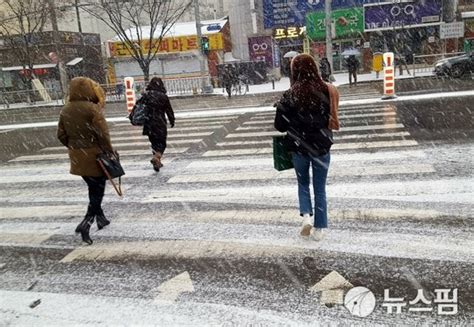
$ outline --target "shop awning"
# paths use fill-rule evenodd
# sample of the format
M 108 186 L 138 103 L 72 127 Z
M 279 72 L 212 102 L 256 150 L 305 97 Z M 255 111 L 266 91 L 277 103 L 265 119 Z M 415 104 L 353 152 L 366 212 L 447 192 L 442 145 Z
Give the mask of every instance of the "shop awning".
M 54 68 L 58 65 L 54 64 L 39 64 L 33 66 L 33 69 L 45 69 Z M 4 67 L 3 66 L 2 71 L 8 72 L 9 71 L 21 71 L 25 69 L 23 66 L 13 66 L 11 67 Z
M 78 57 L 74 59 L 67 63 L 66 62 L 66 66 L 74 66 L 79 63 L 83 61 L 83 58 L 82 57 Z
M 474 11 L 471 11 L 467 12 L 463 12 L 461 13 L 461 17 L 464 19 L 470 18 L 474 18 Z

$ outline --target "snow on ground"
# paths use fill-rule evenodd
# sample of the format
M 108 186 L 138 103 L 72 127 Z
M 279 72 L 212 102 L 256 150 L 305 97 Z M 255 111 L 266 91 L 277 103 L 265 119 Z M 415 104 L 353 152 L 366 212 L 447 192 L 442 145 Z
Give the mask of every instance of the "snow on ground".
M 445 92 L 429 94 L 401 96 L 390 100 L 383 100 L 379 97 L 370 99 L 350 100 L 344 100 L 340 101 L 340 106 L 365 104 L 386 103 L 395 101 L 399 102 L 404 101 L 413 101 L 431 99 L 443 99 L 451 97 L 457 97 L 474 96 L 474 90 L 470 91 Z M 218 115 L 230 115 L 274 111 L 274 107 L 243 107 L 245 108 L 219 109 L 198 108 L 188 112 L 180 112 L 176 113 L 176 118 L 184 118 L 207 117 Z M 6 130 L 45 127 L 50 127 L 57 126 L 57 121 L 51 121 L 49 122 L 42 122 L 19 124 L 0 125 L 0 130 L 4 131 Z M 122 122 L 129 121 L 127 117 L 114 117 L 112 118 L 107 118 L 107 121 L 112 122 Z
M 275 82 L 275 90 L 272 86 L 272 83 L 268 83 L 257 85 L 250 85 L 247 94 L 257 94 L 275 92 L 280 92 L 289 89 L 290 85 L 289 78 L 285 77 Z M 383 73 L 377 78 L 375 72 L 367 74 L 358 74 L 358 82 L 363 82 L 374 81 L 379 80 L 381 84 L 383 80 Z M 333 84 L 337 86 L 349 84 L 349 77 L 348 73 L 338 73 L 333 75 L 336 80 Z M 396 76 L 397 79 L 401 79 L 414 78 L 413 75 L 408 75 L 405 71 L 404 75 L 400 76 L 398 70 Z M 433 72 L 425 72 L 421 73 L 417 73 L 415 77 L 420 77 L 433 76 Z M 214 90 L 214 94 L 223 94 L 221 87 Z

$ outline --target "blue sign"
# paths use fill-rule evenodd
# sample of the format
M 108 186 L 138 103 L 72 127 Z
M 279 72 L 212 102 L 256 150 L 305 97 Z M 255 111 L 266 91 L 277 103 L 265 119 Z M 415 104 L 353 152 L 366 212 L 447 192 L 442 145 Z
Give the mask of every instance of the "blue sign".
M 263 0 L 264 29 L 270 29 L 280 27 L 300 27 L 305 26 L 306 23 L 305 18 L 307 13 L 313 11 L 322 11 L 325 7 L 325 0 Z M 364 3 L 370 3 L 379 2 L 379 0 L 332 0 L 332 9 L 339 9 L 355 7 L 362 7 Z
M 209 25 L 208 25 L 206 29 L 208 30 L 206 31 L 220 31 L 221 29 L 221 25 L 219 24 L 211 24 Z
M 442 5 L 440 0 L 430 0 L 432 1 L 420 2 L 392 3 L 388 3 L 377 5 L 364 6 L 365 16 L 365 31 L 390 30 L 401 28 L 415 27 L 427 25 L 440 24 L 442 20 Z

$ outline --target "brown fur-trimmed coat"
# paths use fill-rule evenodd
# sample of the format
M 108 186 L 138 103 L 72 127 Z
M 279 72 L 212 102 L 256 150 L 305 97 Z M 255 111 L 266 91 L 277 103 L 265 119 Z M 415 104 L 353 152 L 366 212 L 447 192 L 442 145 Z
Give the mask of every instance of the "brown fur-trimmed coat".
M 65 105 L 60 114 L 58 127 L 57 136 L 61 143 L 67 147 L 70 160 L 70 173 L 74 175 L 96 177 L 104 175 L 96 160 L 96 156 L 104 150 L 108 151 L 112 150 L 108 127 L 102 109 L 105 103 L 105 95 L 101 87 L 91 79 L 83 77 L 71 79 L 69 91 L 69 102 Z

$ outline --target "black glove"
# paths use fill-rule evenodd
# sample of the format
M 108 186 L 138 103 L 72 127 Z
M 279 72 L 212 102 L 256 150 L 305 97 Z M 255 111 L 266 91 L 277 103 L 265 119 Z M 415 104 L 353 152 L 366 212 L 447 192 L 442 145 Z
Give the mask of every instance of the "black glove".
M 173 121 L 174 122 L 170 122 L 170 125 L 172 129 L 175 125 L 175 122 Z

